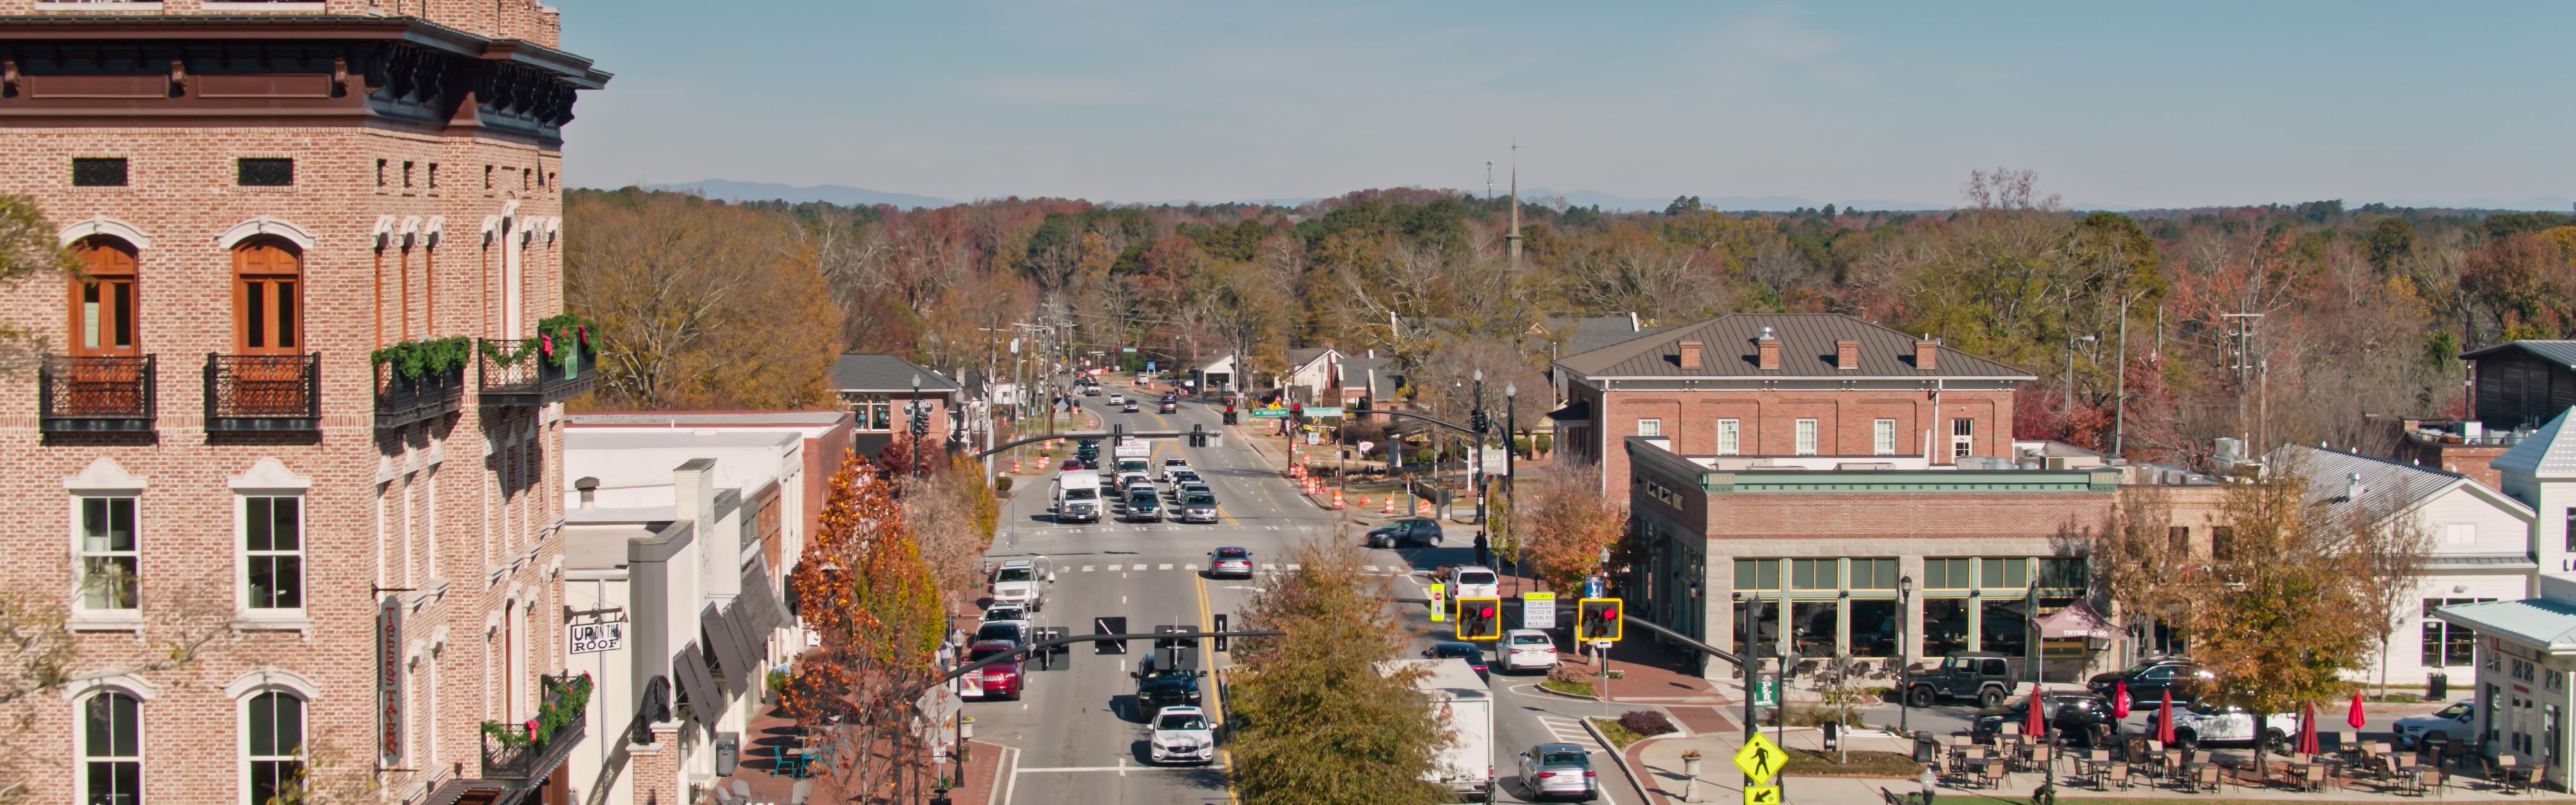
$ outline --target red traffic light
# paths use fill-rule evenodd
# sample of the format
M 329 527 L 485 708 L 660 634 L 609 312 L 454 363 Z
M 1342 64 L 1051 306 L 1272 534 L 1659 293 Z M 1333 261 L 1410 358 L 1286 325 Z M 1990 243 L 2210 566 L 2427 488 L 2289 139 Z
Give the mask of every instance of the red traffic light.
M 1619 616 L 1615 607 L 1606 607 L 1600 610 L 1600 615 L 1603 620 L 1616 620 Z
M 1495 612 L 1494 608 L 1490 606 L 1479 607 L 1479 617 L 1490 618 L 1494 616 Z

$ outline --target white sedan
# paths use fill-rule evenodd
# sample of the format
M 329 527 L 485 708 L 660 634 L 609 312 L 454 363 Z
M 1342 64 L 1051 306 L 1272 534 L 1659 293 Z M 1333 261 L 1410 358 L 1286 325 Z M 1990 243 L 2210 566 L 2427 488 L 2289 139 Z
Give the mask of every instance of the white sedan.
M 1162 707 L 1154 716 L 1149 743 L 1149 761 L 1156 763 L 1209 763 L 1214 761 L 1214 734 L 1207 718 L 1200 707 L 1182 705 Z
M 2428 737 L 2440 740 L 2469 738 L 2473 733 L 2475 707 L 2474 700 L 2463 700 L 2452 704 L 2434 713 L 2398 719 L 2393 725 L 2395 743 L 2400 747 L 2412 748 Z
M 1551 636 L 1544 631 L 1532 629 L 1513 629 L 1504 634 L 1498 647 L 1500 668 L 1506 671 L 1535 670 L 1544 671 L 1558 664 L 1558 652 Z

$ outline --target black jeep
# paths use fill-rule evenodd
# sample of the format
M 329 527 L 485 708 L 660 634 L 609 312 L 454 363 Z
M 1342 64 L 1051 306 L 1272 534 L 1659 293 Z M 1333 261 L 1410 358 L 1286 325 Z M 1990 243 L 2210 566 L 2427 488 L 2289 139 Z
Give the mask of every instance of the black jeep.
M 1973 699 L 1980 708 L 1997 708 L 2017 687 L 2010 658 L 2003 654 L 1978 652 L 1949 655 L 1938 667 L 1907 676 L 1905 694 L 1907 704 L 1917 707 L 1928 707 L 1937 700 Z

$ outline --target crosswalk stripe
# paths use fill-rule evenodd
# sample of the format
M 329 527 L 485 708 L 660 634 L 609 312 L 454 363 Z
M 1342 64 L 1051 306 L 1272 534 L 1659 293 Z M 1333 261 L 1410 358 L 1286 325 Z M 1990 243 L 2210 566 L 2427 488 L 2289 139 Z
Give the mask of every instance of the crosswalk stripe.
M 1287 564 L 1287 569 L 1290 571 L 1296 571 L 1300 569 L 1300 564 Z
M 1278 567 L 1272 563 L 1262 563 L 1261 568 L 1266 571 L 1275 571 Z
M 1080 568 L 1080 572 L 1091 572 L 1095 570 L 1094 566 L 1087 565 Z
M 1379 566 L 1369 565 L 1363 568 L 1365 572 L 1375 573 L 1380 571 Z
M 1116 572 L 1121 570 L 1122 566 L 1121 565 L 1111 564 L 1113 565 L 1108 565 L 1106 569 L 1111 572 Z
M 1173 569 L 1173 565 L 1168 563 L 1164 563 L 1159 566 L 1158 570 L 1169 570 Z

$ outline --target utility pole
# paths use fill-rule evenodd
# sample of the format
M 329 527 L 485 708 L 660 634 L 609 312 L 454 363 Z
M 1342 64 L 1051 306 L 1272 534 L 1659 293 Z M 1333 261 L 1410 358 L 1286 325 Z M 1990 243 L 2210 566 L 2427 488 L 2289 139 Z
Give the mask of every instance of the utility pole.
M 2124 457 L 2125 372 L 2126 364 L 2125 340 L 2128 306 L 2124 301 L 2119 327 L 2117 355 L 2118 370 L 2115 388 L 2115 422 L 2112 455 L 2115 459 Z

